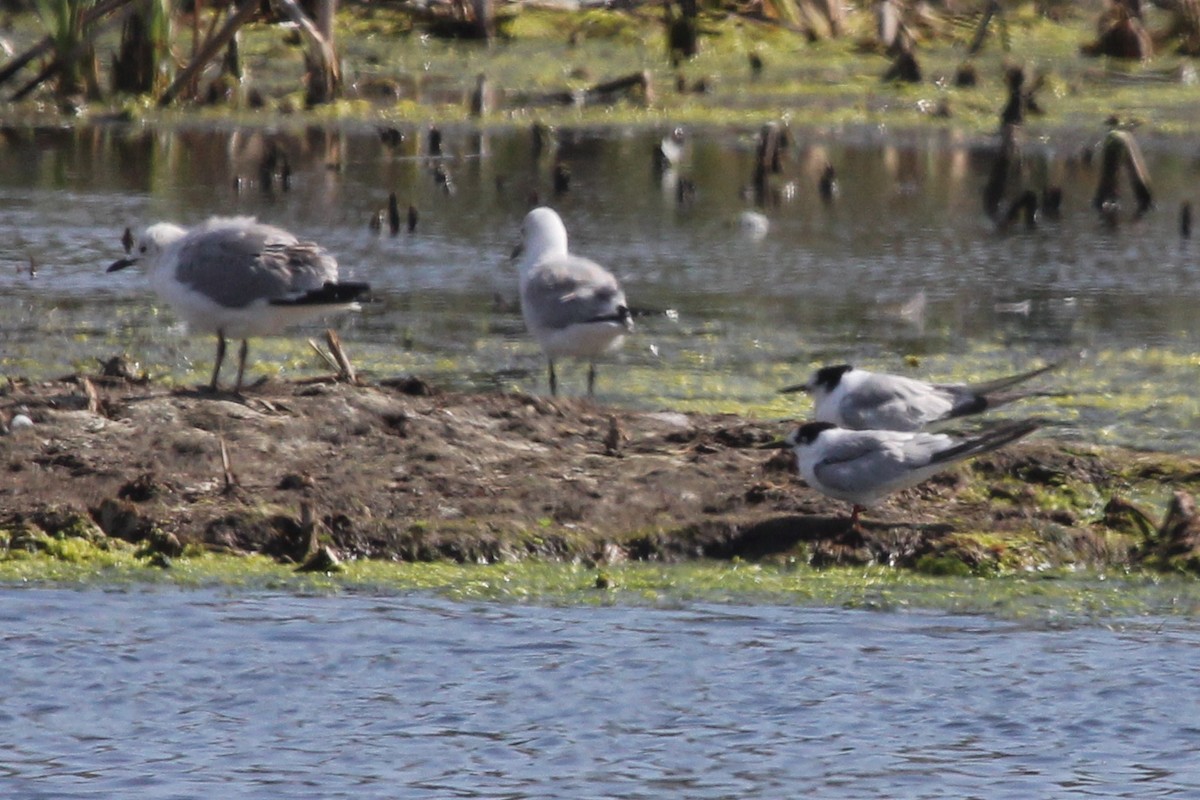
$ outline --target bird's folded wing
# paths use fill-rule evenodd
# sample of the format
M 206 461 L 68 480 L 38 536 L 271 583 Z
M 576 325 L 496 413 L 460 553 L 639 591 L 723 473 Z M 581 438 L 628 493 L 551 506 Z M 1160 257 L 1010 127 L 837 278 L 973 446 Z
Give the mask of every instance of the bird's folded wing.
M 560 329 L 576 324 L 613 317 L 624 303 L 624 296 L 614 278 L 597 265 L 598 273 L 586 269 L 562 268 L 538 269 L 531 274 L 523 287 L 522 298 L 526 313 L 540 325 L 552 329 Z M 592 263 L 582 259 L 573 259 L 575 267 Z
M 939 391 L 929 391 L 928 387 L 911 384 L 906 381 L 895 380 L 886 382 L 867 382 L 843 399 L 839 406 L 842 418 L 848 426 L 861 429 L 874 429 L 912 430 L 939 418 L 950 411 L 951 405 L 949 398 Z
M 895 451 L 871 439 L 846 439 L 828 448 L 821 459 L 814 466 L 813 472 L 817 479 L 828 488 L 840 492 L 860 492 L 891 482 L 904 472 L 903 464 L 897 460 Z
M 240 308 L 259 301 L 283 298 L 307 291 L 321 289 L 325 283 L 337 281 L 337 263 L 325 250 L 314 244 L 297 242 L 294 236 L 281 229 L 255 223 L 239 225 L 211 222 L 187 234 L 177 245 L 174 255 L 176 280 L 225 307 Z

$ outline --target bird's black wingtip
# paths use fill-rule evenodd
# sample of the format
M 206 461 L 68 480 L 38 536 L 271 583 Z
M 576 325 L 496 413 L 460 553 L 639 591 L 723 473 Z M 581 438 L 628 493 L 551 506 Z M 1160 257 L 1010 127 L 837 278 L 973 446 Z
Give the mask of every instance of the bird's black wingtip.
M 302 295 L 296 297 L 272 299 L 270 305 L 287 305 L 291 306 L 306 305 L 341 305 L 356 302 L 369 301 L 370 285 L 362 282 L 342 282 L 338 283 L 326 282 L 322 288 L 309 291 Z

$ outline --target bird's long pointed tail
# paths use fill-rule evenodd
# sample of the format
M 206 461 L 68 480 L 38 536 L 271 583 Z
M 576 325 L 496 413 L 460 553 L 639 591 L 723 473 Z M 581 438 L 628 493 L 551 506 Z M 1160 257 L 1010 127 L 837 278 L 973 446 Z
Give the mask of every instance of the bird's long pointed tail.
M 966 388 L 973 393 L 979 395 L 988 395 L 1011 387 L 1058 368 L 1063 365 L 1064 360 L 1059 360 L 1039 368 L 1021 373 L 974 384 L 969 384 Z
M 1042 426 L 1034 421 L 1023 421 L 999 425 L 971 438 L 964 440 L 953 446 L 934 454 L 930 463 L 944 463 L 967 458 L 995 450 L 1030 434 Z

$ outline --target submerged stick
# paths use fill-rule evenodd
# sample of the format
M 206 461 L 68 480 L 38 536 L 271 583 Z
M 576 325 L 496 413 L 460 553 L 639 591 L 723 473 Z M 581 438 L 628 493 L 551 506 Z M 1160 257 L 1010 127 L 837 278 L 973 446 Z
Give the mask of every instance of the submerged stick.
M 397 193 L 391 192 L 388 199 L 388 210 L 387 214 L 390 232 L 392 236 L 398 235 L 401 227 L 401 221 Z
M 596 84 L 584 90 L 563 90 L 534 95 L 524 95 L 514 98 L 516 104 L 525 106 L 566 105 L 582 106 L 590 103 L 607 102 L 613 94 L 624 93 L 634 96 L 640 88 L 645 106 L 653 103 L 653 82 L 649 71 L 641 71 Z
M 1018 137 L 1018 127 L 1014 125 L 1005 125 L 1002 130 L 1002 142 L 984 190 L 983 202 L 985 213 L 994 220 L 997 216 L 1001 202 L 1007 191 L 1010 174 L 1019 168 L 1021 156 L 1021 149 Z
M 588 102 L 593 102 L 604 99 L 609 95 L 619 92 L 630 92 L 637 89 L 641 89 L 647 105 L 652 104 L 653 86 L 652 79 L 648 69 L 611 80 L 599 83 L 586 90 L 585 97 Z
M 1037 216 L 1039 209 L 1039 197 L 1033 190 L 1025 189 L 1018 198 L 1011 203 L 1001 223 L 1001 229 L 1008 229 L 1019 220 L 1023 220 L 1026 228 L 1031 230 L 1036 227 Z
M 1100 180 L 1092 204 L 1095 209 L 1102 210 L 1106 207 L 1117 204 L 1119 199 L 1118 176 L 1121 166 L 1125 165 L 1137 202 L 1137 215 L 1143 214 L 1151 208 L 1153 204 L 1148 172 L 1136 141 L 1128 131 L 1109 131 L 1103 144 Z

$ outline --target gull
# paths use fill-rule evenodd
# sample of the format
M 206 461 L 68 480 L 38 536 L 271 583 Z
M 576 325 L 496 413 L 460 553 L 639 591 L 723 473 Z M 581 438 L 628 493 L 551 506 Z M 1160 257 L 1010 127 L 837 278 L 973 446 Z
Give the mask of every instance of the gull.
M 625 334 L 633 328 L 632 317 L 623 292 L 614 276 L 602 266 L 586 258 L 569 253 L 566 229 L 559 215 L 549 207 L 537 207 L 527 214 L 522 225 L 522 242 L 514 253 L 518 260 L 521 309 L 527 329 L 539 343 L 548 360 L 550 392 L 557 395 L 555 358 L 572 357 L 589 361 L 587 395 L 594 394 L 596 358 L 620 345 Z
M 872 372 L 844 364 L 823 367 L 815 371 L 807 382 L 779 389 L 784 393 L 803 391 L 813 395 L 816 420 L 851 429 L 913 431 L 953 418 L 979 413 L 1026 397 L 1047 396 L 1047 392 L 1000 392 L 1056 368 L 1060 364 L 1054 363 L 1031 371 L 976 384 L 934 384 L 895 374 Z
M 338 264 L 332 255 L 315 243 L 299 241 L 292 233 L 247 217 L 214 217 L 190 229 L 166 222 L 152 224 L 138 237 L 130 256 L 114 262 L 106 271 L 113 272 L 137 264 L 144 266 L 153 290 L 185 320 L 191 329 L 213 333 L 217 338 L 216 358 L 209 389 L 216 391 L 228 338 L 241 340 L 235 391 L 241 392 L 249 337 L 278 334 L 286 327 L 331 313 L 358 310 L 357 300 L 370 291 L 366 283 L 338 283 Z
M 999 425 L 972 437 L 958 438 L 939 433 L 874 430 L 848 430 L 824 421 L 803 424 L 787 436 L 784 441 L 793 448 L 800 473 L 811 487 L 826 495 L 852 504 L 851 525 L 856 528 L 861 511 L 878 503 L 889 494 L 918 484 L 956 462 L 995 450 L 1031 433 L 1039 427 L 1037 422 L 1027 421 Z

